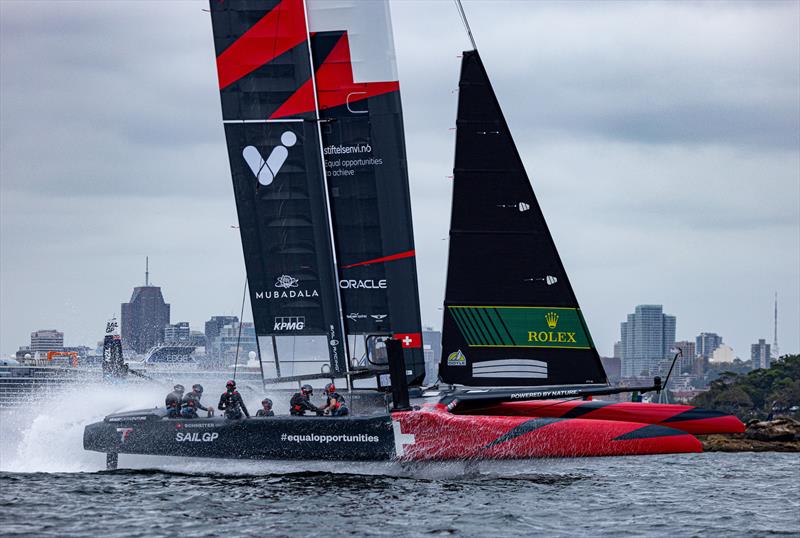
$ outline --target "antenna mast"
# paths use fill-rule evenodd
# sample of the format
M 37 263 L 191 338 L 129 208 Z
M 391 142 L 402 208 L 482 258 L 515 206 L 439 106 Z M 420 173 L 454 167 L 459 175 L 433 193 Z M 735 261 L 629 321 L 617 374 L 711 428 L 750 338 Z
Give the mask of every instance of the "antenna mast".
M 772 346 L 771 350 L 772 354 L 772 359 L 775 360 L 779 358 L 779 350 L 777 333 L 778 321 L 778 309 L 777 292 L 775 292 L 774 309 L 774 337 Z
M 146 256 L 146 270 L 145 274 L 146 278 L 145 286 L 149 286 L 149 256 Z

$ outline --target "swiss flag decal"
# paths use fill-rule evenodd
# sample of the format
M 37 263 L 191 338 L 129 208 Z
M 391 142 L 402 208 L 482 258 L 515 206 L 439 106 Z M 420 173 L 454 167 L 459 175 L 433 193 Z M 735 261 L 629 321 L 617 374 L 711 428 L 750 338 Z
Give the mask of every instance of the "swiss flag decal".
M 396 333 L 393 337 L 401 341 L 403 348 L 421 348 L 422 344 L 422 340 L 421 333 Z

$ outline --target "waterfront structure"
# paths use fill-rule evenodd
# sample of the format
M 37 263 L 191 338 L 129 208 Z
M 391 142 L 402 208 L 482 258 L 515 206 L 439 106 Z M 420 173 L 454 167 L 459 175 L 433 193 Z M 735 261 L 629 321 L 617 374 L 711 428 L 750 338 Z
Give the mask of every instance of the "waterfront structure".
M 695 338 L 696 354 L 706 359 L 710 359 L 713 353 L 719 346 L 723 344 L 723 340 L 722 337 L 715 333 L 711 332 L 703 332 Z
M 687 341 L 680 341 L 675 343 L 675 348 L 681 350 L 681 356 L 677 365 L 678 373 L 692 373 L 694 368 L 694 364 L 696 356 L 696 351 L 695 342 Z
M 751 359 L 753 363 L 752 369 L 769 368 L 771 363 L 770 344 L 766 343 L 765 339 L 759 339 L 757 343 L 751 345 Z
M 165 302 L 160 287 L 149 285 L 149 271 L 146 271 L 146 279 L 145 286 L 134 287 L 130 302 L 121 304 L 121 334 L 123 342 L 123 351 L 133 351 L 140 354 L 144 354 L 155 345 L 164 342 L 164 329 L 170 322 L 170 305 Z
M 670 358 L 670 351 L 675 343 L 676 317 L 664 314 L 662 305 L 637 305 L 633 314 L 627 315 L 627 321 L 621 323 L 622 377 L 646 377 L 667 373 L 662 371 L 666 359 Z
M 37 352 L 59 351 L 63 351 L 64 347 L 64 334 L 58 330 L 53 329 L 49 330 L 39 330 L 31 333 L 30 340 L 30 351 L 33 355 Z
M 190 340 L 191 332 L 188 322 L 177 322 L 179 323 L 167 325 L 164 329 L 164 342 L 169 343 L 188 343 Z
M 733 348 L 725 344 L 721 344 L 720 346 L 716 348 L 709 359 L 709 362 L 714 363 L 732 363 L 736 358 Z

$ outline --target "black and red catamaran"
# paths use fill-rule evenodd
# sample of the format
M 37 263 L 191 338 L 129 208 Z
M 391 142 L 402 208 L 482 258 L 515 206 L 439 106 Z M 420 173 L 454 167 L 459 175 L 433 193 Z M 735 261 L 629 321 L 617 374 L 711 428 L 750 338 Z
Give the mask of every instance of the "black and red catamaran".
M 584 401 L 586 397 L 633 390 L 610 387 L 574 293 L 477 50 L 464 52 L 459 87 L 452 210 L 439 385 L 422 390 L 424 367 L 415 257 L 402 116 L 388 0 L 214 0 L 210 2 L 223 116 L 254 319 L 266 384 L 337 380 L 348 389 L 353 413 L 347 417 L 270 417 L 232 421 L 221 419 L 168 420 L 161 410 L 113 414 L 85 429 L 84 448 L 107 453 L 112 467 L 119 453 L 233 458 L 381 460 L 497 459 L 698 452 L 702 444 L 691 434 L 740 432 L 744 425 L 734 417 L 681 405 Z M 640 390 L 661 391 L 660 379 Z

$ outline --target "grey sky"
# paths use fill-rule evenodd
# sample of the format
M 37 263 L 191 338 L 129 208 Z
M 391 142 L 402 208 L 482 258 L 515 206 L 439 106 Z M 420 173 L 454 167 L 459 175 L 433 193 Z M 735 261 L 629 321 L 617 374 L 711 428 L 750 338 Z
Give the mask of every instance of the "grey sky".
M 772 339 L 772 295 L 780 293 L 780 343 L 784 352 L 798 352 L 800 343 L 800 2 L 623 3 L 464 2 L 475 37 L 601 354 L 609 354 L 625 315 L 638 303 L 660 303 L 677 318 L 678 339 L 693 339 L 700 331 L 718 331 L 743 359 L 756 338 Z M 143 281 L 144 257 L 150 255 L 152 278 L 172 305 L 172 321 L 189 321 L 196 330 L 209 315 L 239 313 L 244 272 L 233 198 L 221 119 L 209 16 L 197 2 L 1 2 L 0 17 L 0 353 L 10 353 L 29 341 L 29 332 L 43 328 L 63 329 L 68 345 L 95 343 L 105 322 Z M 393 1 L 392 9 L 404 108 L 424 323 L 440 327 L 445 269 L 455 106 L 460 51 L 468 45 L 451 1 Z

